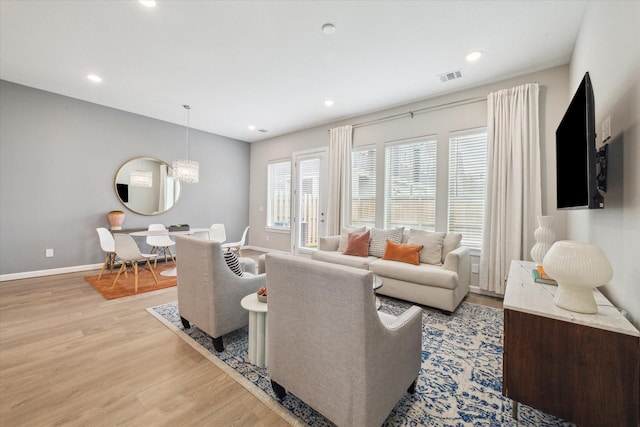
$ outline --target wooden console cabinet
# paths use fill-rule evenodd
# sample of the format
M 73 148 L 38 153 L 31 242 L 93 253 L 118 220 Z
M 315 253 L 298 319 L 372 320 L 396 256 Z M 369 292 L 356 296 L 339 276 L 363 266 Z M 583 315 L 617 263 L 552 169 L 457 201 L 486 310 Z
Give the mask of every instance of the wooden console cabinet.
M 533 281 L 531 273 L 535 263 L 521 261 L 512 261 L 504 301 L 503 395 L 514 401 L 514 417 L 517 417 L 517 402 L 524 404 L 582 426 L 609 426 L 638 427 L 640 401 L 639 397 L 640 371 L 640 333 L 600 292 L 594 290 L 598 310 L 598 314 L 579 314 L 559 308 L 552 302 L 557 286 L 540 284 Z

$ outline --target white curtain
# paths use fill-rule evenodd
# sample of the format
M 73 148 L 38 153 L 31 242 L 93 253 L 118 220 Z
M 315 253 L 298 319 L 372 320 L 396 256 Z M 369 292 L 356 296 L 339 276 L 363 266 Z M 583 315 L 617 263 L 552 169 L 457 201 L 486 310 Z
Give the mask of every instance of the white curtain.
M 533 233 L 537 226 L 537 216 L 541 214 L 541 191 L 539 129 L 539 86 L 536 82 L 488 94 L 488 151 L 487 190 L 484 216 L 482 252 L 480 262 L 479 288 L 504 295 L 506 279 L 511 260 L 529 259 L 529 252 L 534 242 Z
M 349 207 L 351 184 L 351 162 L 352 140 L 352 125 L 347 125 L 341 127 L 330 129 L 329 160 L 329 182 L 327 215 L 326 219 L 327 223 L 327 231 L 328 235 L 334 235 L 339 234 L 342 226 L 347 224 L 347 220 L 349 212 Z

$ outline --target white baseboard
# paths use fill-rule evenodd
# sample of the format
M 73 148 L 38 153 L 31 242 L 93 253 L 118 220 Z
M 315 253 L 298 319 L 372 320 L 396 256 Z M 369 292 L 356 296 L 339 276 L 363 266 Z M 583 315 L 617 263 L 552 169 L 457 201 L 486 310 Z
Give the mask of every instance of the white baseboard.
M 504 295 L 488 291 L 482 289 L 477 286 L 470 286 L 469 288 L 469 292 L 482 295 L 490 296 L 503 299 Z
M 94 264 L 59 268 L 53 269 L 33 271 L 0 275 L 0 282 L 29 278 L 39 277 L 53 275 L 76 272 L 93 270 L 100 269 L 104 263 L 97 263 L 99 264 Z

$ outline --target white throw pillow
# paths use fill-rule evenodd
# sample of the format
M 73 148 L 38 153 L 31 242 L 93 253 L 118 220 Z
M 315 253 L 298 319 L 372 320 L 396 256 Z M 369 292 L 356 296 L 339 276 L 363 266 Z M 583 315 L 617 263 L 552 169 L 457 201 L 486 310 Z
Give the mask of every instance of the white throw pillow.
M 458 233 L 453 233 L 449 232 L 445 237 L 443 242 L 442 255 L 442 262 L 444 263 L 445 259 L 449 252 L 459 247 L 462 239 L 462 234 Z
M 443 243 L 446 233 L 442 232 L 432 232 L 423 230 L 413 229 L 409 231 L 407 243 L 413 245 L 423 245 L 423 248 L 420 252 L 420 262 L 435 265 L 442 265 L 442 255 Z
M 339 245 L 337 250 L 341 253 L 345 251 L 348 245 L 348 235 L 353 232 L 360 234 L 366 232 L 366 228 L 367 227 L 363 226 L 359 228 L 355 227 L 342 227 Z
M 371 234 L 371 238 L 369 246 L 369 256 L 383 257 L 386 249 L 387 240 L 391 240 L 393 242 L 398 244 L 402 242 L 404 227 L 399 227 L 394 229 L 388 230 L 373 228 Z

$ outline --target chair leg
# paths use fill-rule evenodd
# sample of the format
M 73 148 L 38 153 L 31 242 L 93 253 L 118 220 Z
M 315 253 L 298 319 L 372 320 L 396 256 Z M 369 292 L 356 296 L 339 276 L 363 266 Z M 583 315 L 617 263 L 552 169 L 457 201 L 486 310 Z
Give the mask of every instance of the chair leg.
M 138 263 L 137 261 L 133 261 L 134 279 L 134 285 L 135 289 L 134 292 L 137 293 L 138 285 Z
M 126 262 L 123 261 L 121 267 L 118 272 L 111 288 L 112 289 L 114 289 L 119 277 L 123 270 L 124 269 L 126 274 Z
M 154 268 L 156 268 L 157 264 L 157 260 L 159 253 L 159 248 L 154 246 L 154 247 L 151 248 L 150 253 L 150 254 L 154 254 L 154 252 L 157 256 L 154 259 Z
M 182 324 L 185 329 L 189 329 L 191 325 L 190 324 L 188 320 L 181 316 L 180 315 L 181 322 Z
M 175 266 L 176 263 L 175 258 L 170 248 L 171 247 L 167 247 L 167 249 L 171 258 L 172 261 Z
M 212 338 L 213 345 L 215 350 L 218 352 L 224 351 L 224 346 L 222 337 L 217 337 L 219 338 Z
M 113 271 L 116 259 L 116 255 L 114 252 L 110 252 L 112 253 L 109 253 L 110 257 L 110 273 L 113 273 Z
M 148 268 L 151 273 L 154 280 L 157 286 L 158 282 L 157 277 L 154 271 L 151 267 L 151 265 L 149 261 L 149 259 L 147 259 L 146 262 Z
M 285 388 L 276 382 L 272 380 L 271 381 L 272 388 L 275 394 L 278 399 L 283 399 L 286 395 L 287 394 Z
M 106 257 L 102 267 L 98 276 L 98 280 L 100 280 L 103 273 L 110 260 L 111 255 L 109 252 Z

